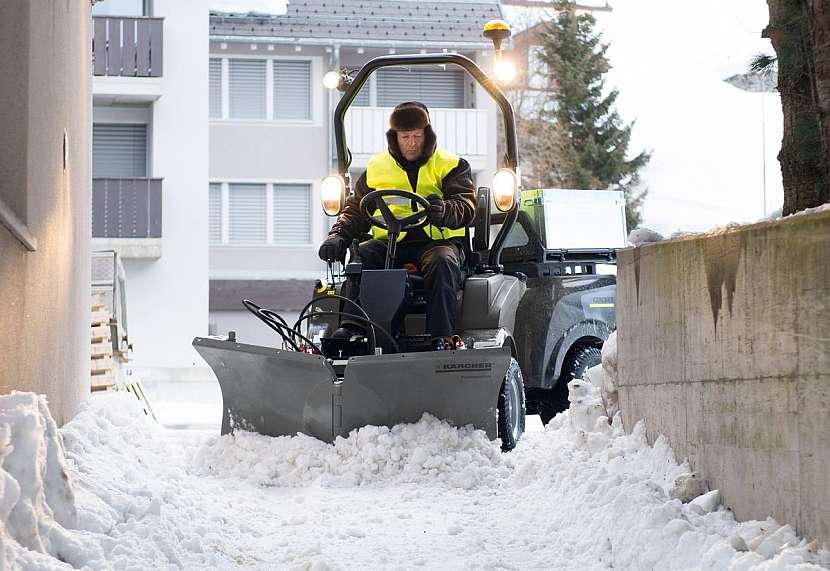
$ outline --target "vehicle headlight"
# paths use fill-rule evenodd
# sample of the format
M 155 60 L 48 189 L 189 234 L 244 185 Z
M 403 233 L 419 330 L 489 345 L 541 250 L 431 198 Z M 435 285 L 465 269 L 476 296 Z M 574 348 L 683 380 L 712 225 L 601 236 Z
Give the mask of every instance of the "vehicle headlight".
M 501 169 L 495 173 L 492 182 L 492 186 L 493 198 L 496 206 L 500 211 L 505 212 L 509 211 L 514 205 L 516 197 L 517 185 L 517 178 L 515 173 L 509 169 Z
M 323 80 L 324 86 L 330 90 L 337 89 L 340 84 L 341 80 L 341 74 L 337 71 L 329 71 L 324 75 Z
M 337 216 L 340 212 L 343 206 L 345 199 L 345 181 L 340 175 L 329 175 L 322 179 L 320 187 L 321 189 L 321 204 L 326 215 L 331 216 Z

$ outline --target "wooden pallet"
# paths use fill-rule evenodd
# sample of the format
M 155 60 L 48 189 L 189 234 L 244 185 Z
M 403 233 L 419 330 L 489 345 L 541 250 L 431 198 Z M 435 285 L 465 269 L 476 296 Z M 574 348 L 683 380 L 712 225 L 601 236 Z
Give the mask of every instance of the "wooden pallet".
M 106 309 L 93 310 L 91 316 L 91 326 L 94 327 L 104 325 L 109 326 L 110 320 L 110 313 Z

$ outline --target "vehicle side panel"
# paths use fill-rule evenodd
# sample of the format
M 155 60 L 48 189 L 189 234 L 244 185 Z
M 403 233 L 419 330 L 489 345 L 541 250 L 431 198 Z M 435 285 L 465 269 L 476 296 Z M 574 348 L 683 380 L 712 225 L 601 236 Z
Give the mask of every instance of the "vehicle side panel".
M 531 278 L 527 280 L 527 290 L 519 304 L 513 336 L 518 350 L 518 360 L 522 370 L 526 388 L 550 388 L 559 376 L 565 356 L 574 343 L 585 337 L 596 337 L 603 342 L 616 327 L 615 316 L 616 277 L 584 275 L 580 276 L 558 276 Z

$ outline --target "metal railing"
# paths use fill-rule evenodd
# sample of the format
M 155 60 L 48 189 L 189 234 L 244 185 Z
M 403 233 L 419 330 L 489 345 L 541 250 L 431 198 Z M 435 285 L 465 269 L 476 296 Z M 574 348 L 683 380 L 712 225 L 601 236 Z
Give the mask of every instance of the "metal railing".
M 163 18 L 95 16 L 93 22 L 92 52 L 93 56 L 93 75 L 98 76 L 141 77 L 161 77 L 163 61 Z
M 92 238 L 160 238 L 162 234 L 162 178 L 93 178 L 92 191 Z

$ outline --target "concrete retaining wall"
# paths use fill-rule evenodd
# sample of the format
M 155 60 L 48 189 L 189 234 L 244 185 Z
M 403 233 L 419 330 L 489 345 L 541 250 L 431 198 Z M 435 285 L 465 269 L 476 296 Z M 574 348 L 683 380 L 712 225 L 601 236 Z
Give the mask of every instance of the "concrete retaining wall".
M 650 439 L 661 433 L 669 438 L 679 461 L 688 458 L 694 470 L 723 493 L 725 503 L 741 519 L 763 519 L 770 515 L 797 526 L 799 533 L 830 545 L 830 210 L 739 228 L 713 235 L 672 240 L 619 252 L 618 285 L 619 394 L 626 429 L 645 418 Z
M 89 393 L 90 351 L 90 141 L 91 110 L 90 87 L 90 3 L 81 1 L 11 0 L 3 3 L 0 21 L 0 200 L 6 209 L 0 225 L 0 395 L 17 389 L 46 394 L 56 420 L 61 424 L 73 416 Z

